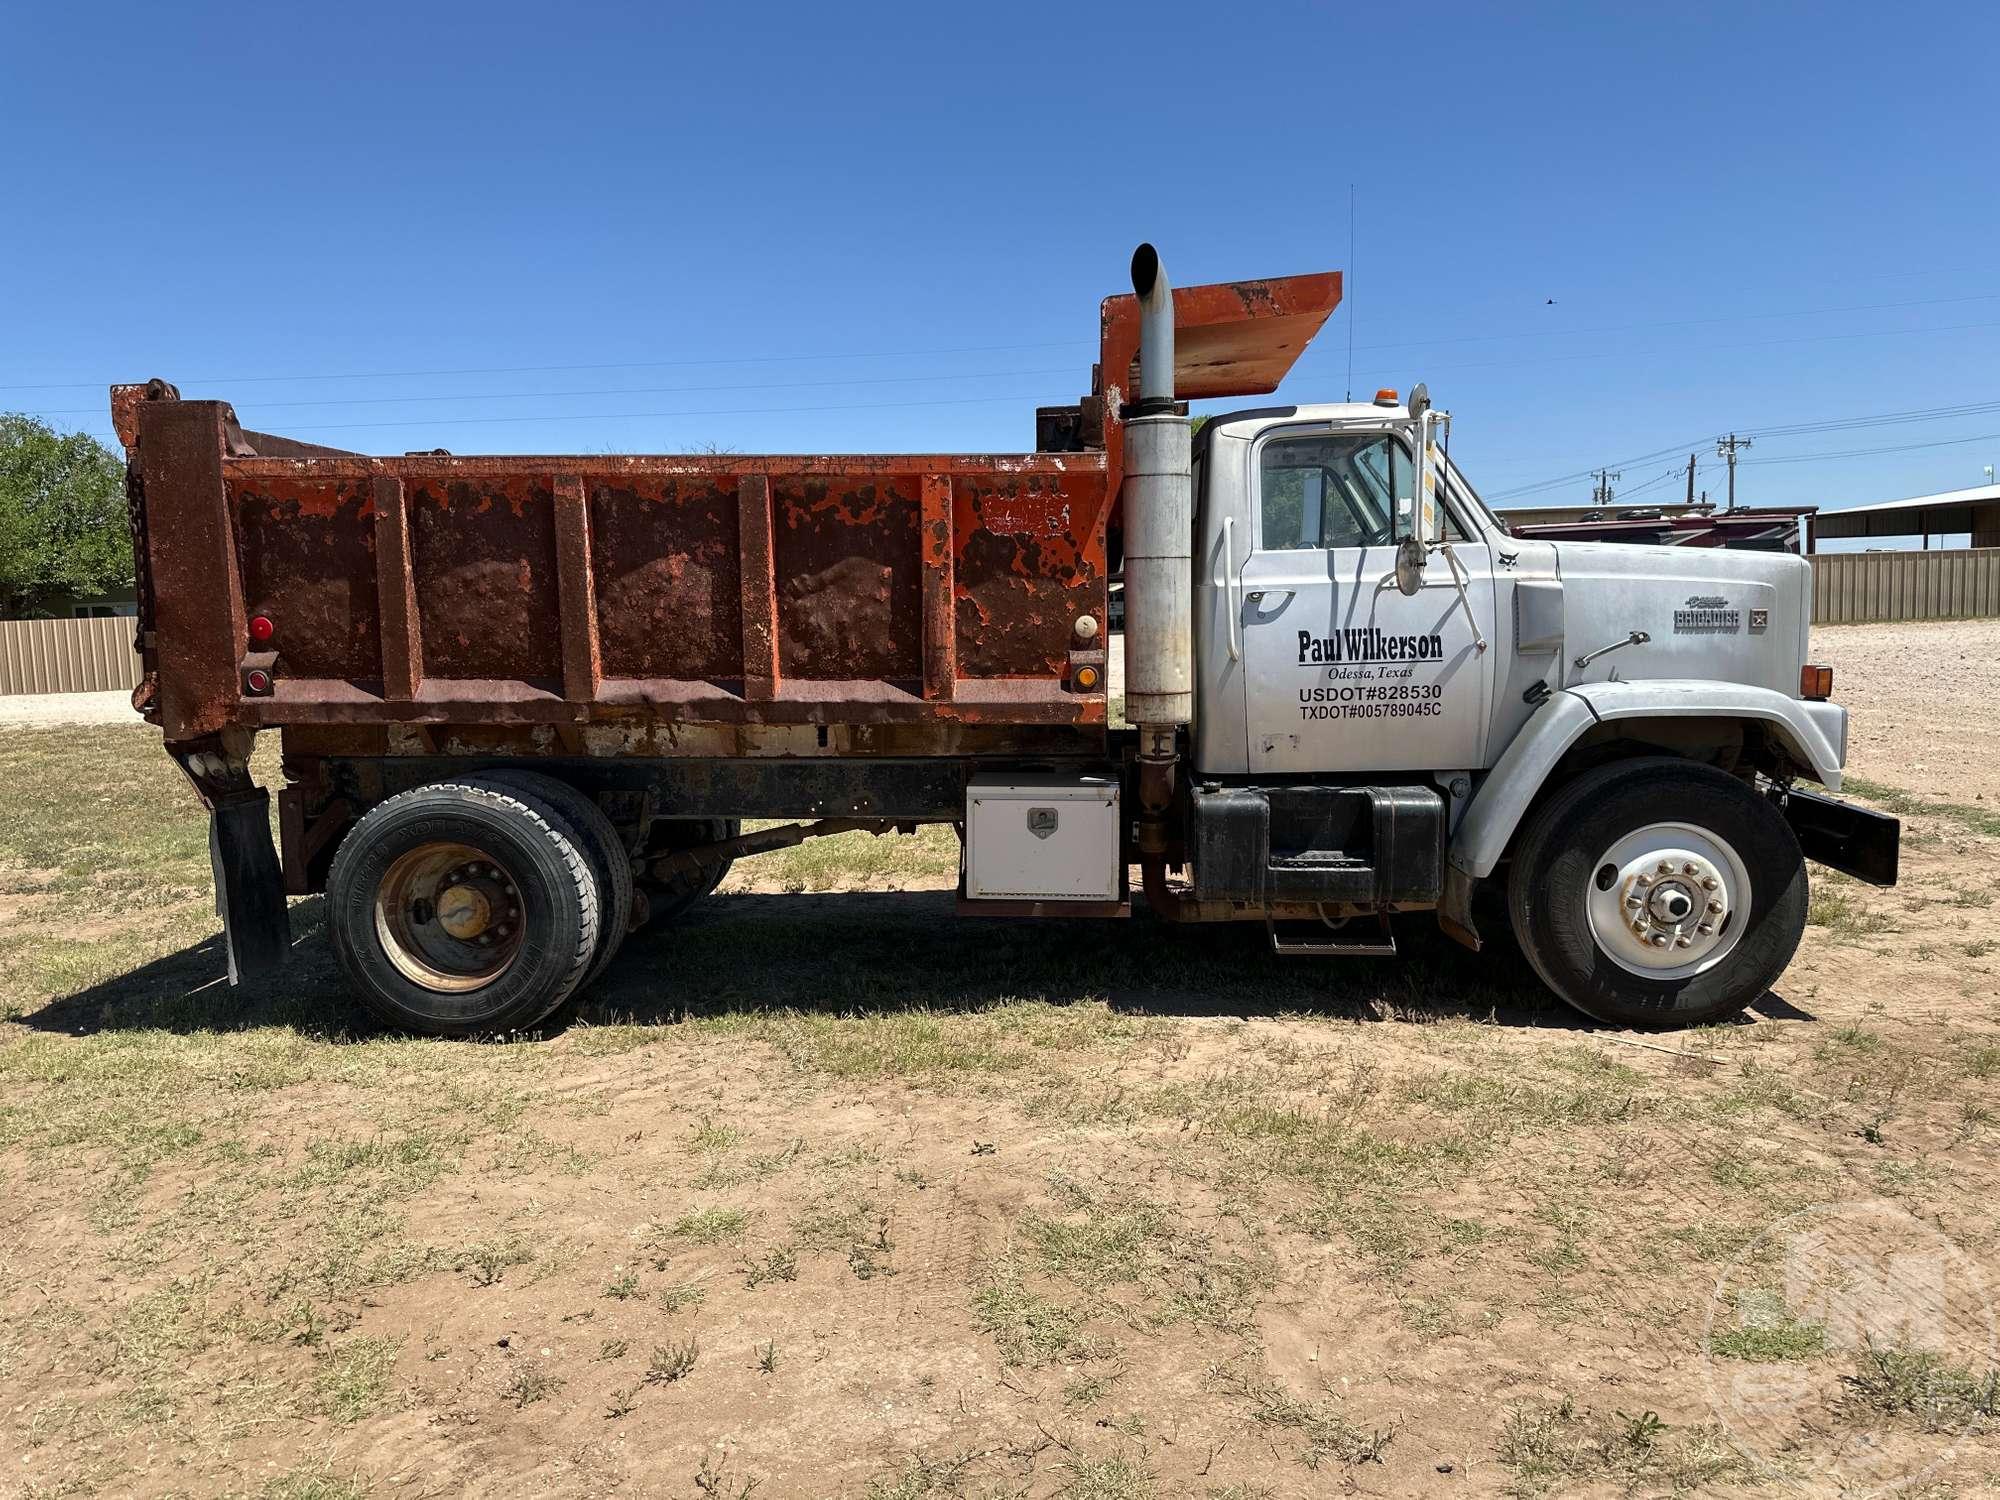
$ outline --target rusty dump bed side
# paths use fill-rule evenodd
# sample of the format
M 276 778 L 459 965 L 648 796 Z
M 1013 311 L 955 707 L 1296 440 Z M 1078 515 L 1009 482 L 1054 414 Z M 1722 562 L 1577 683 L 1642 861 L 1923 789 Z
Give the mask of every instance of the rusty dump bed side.
M 1104 624 L 1108 482 L 1103 454 L 990 457 L 455 457 L 267 456 L 233 431 L 228 407 L 211 401 L 148 401 L 138 408 L 138 431 L 158 717 L 170 741 L 186 741 L 224 728 L 333 723 L 574 724 L 618 720 L 799 723 L 953 720 L 1102 724 L 1103 694 L 1071 691 L 1069 651 L 1079 616 Z M 252 638 L 257 619 L 270 621 L 269 640 Z
M 1107 580 L 1115 549 L 1123 387 L 1137 344 L 1137 306 L 1126 296 L 1103 304 L 1100 360 L 1080 451 L 1001 456 L 363 456 L 243 430 L 227 402 L 183 399 L 165 383 L 113 387 L 113 415 L 129 454 L 146 675 L 136 699 L 173 745 L 226 732 L 283 726 L 325 744 L 336 730 L 367 731 L 343 743 L 422 750 L 482 731 L 537 732 L 566 754 L 706 754 L 768 727 L 757 754 L 819 747 L 912 754 L 1006 745 L 1009 729 L 1034 727 L 1021 744 L 1103 742 Z M 1190 394 L 1256 393 L 1273 387 L 1338 300 L 1338 277 L 1327 275 L 1181 289 L 1175 296 Z M 875 740 L 848 732 L 829 746 L 825 726 L 877 726 Z

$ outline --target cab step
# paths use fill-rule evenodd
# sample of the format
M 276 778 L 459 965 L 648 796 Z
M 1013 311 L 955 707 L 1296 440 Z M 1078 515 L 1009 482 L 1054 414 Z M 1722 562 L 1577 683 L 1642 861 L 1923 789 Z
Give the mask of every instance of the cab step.
M 1281 936 L 1276 921 L 1266 918 L 1267 934 L 1274 954 L 1287 957 L 1394 957 L 1398 951 L 1387 917 L 1382 917 L 1367 925 L 1374 935 L 1370 938 L 1343 939 L 1338 936 L 1352 926 L 1361 924 L 1365 919 L 1352 919 L 1342 922 L 1326 922 L 1327 929 L 1336 937 L 1322 940 L 1287 939 Z

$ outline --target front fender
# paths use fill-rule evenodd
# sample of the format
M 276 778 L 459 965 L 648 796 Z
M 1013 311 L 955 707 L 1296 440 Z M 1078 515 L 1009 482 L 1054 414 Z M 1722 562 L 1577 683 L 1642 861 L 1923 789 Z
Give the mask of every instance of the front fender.
M 1719 718 L 1756 720 L 1771 727 L 1793 757 L 1830 790 L 1838 791 L 1846 747 L 1846 710 L 1837 704 L 1800 701 L 1767 688 L 1719 682 L 1660 680 L 1587 684 L 1555 693 L 1524 725 L 1485 778 L 1461 820 L 1452 841 L 1448 863 L 1458 872 L 1479 879 L 1492 873 L 1532 801 L 1564 754 L 1595 724 L 1636 718 Z

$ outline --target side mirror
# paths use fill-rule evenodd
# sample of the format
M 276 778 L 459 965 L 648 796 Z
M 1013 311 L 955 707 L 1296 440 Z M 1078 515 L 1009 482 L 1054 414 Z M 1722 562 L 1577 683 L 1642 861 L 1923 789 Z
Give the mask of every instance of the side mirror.
M 1421 589 L 1429 551 L 1415 536 L 1405 535 L 1397 545 L 1395 564 L 1395 582 L 1400 592 L 1406 596 L 1414 596 Z
M 1436 446 L 1440 414 L 1433 409 L 1426 386 L 1419 384 L 1411 391 L 1408 404 L 1412 444 L 1415 454 L 1412 495 L 1396 497 L 1395 529 L 1397 541 L 1395 577 L 1400 592 L 1412 596 L 1420 590 L 1430 548 L 1443 539 L 1442 513 L 1438 493 L 1442 462 Z

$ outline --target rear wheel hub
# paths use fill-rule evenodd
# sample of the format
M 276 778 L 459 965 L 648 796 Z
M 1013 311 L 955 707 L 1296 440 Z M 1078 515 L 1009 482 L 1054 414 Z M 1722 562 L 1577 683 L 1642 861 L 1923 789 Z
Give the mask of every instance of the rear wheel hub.
M 403 853 L 385 871 L 376 898 L 376 927 L 386 955 L 404 977 L 431 990 L 459 992 L 480 988 L 505 972 L 519 951 L 521 936 L 520 899 L 514 878 L 502 865 L 481 851 L 462 844 L 426 843 Z

